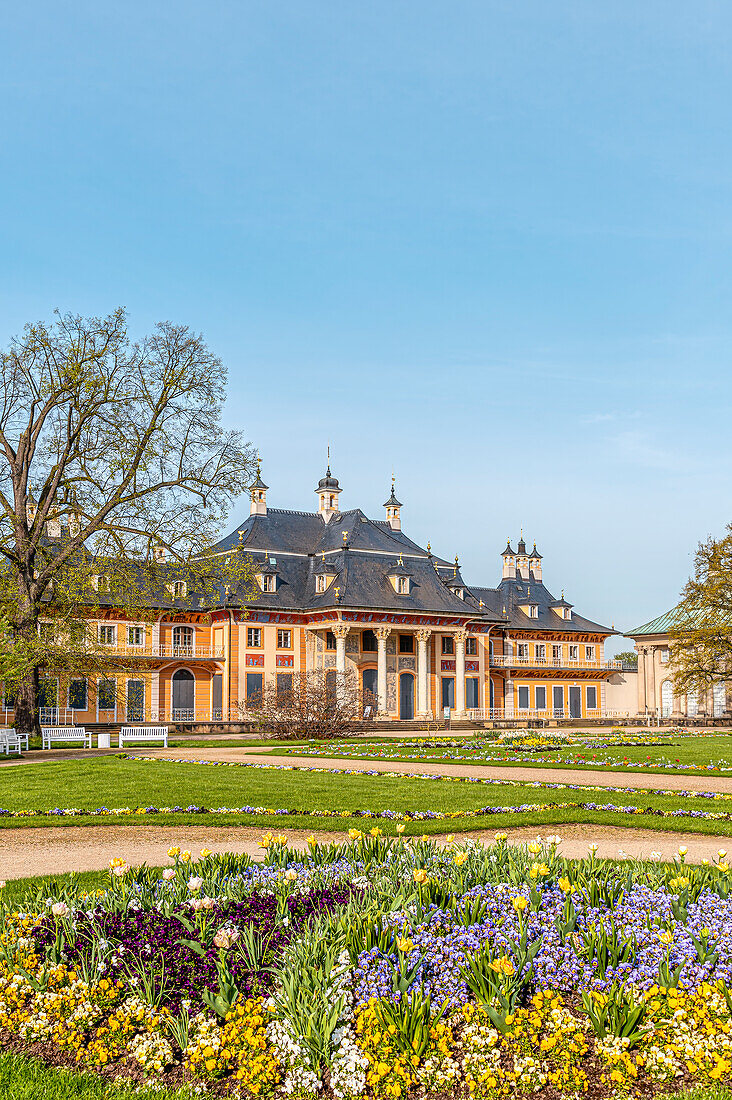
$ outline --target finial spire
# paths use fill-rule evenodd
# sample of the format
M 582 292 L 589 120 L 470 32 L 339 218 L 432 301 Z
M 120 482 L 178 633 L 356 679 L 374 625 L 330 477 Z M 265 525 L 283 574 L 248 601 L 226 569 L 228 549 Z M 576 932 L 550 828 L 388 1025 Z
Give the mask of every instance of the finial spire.
M 327 471 L 326 476 L 331 477 L 330 460 L 330 447 L 328 442 L 327 449 Z

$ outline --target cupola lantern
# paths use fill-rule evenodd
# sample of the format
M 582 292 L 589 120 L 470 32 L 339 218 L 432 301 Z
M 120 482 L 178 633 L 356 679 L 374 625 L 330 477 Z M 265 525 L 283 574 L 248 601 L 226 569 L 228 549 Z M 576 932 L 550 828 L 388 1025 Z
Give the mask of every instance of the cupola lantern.
M 384 504 L 386 511 L 386 519 L 390 526 L 394 530 L 401 530 L 400 510 L 402 506 L 401 502 L 395 497 L 395 480 L 393 475 L 392 478 L 391 493 L 389 498 Z
M 257 476 L 255 480 L 249 488 L 250 496 L 250 515 L 267 515 L 266 494 L 268 487 L 263 481 L 261 477 L 261 460 L 258 460 L 257 467 Z
M 315 491 L 318 495 L 319 505 L 319 513 L 327 524 L 333 515 L 339 514 L 339 495 L 341 491 L 338 480 L 332 476 L 330 466 L 328 448 L 328 463 L 325 476 L 321 478 Z

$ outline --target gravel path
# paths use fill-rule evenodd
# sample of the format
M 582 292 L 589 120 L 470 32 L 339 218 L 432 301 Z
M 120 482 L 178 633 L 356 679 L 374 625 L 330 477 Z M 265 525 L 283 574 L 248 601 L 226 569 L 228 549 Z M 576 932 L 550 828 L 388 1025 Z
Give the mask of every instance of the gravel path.
M 685 790 L 721 793 L 732 793 L 732 778 L 696 774 L 692 775 L 642 774 L 593 770 L 551 769 L 517 766 L 460 765 L 444 763 L 351 760 L 344 758 L 317 758 L 291 755 L 276 755 L 266 750 L 256 753 L 226 748 L 192 749 L 141 749 L 140 755 L 173 760 L 177 759 L 248 763 L 274 763 L 306 768 L 345 769 L 350 771 L 504 779 L 526 782 L 568 783 L 580 786 L 614 787 L 623 786 L 640 790 Z
M 257 859 L 263 854 L 256 844 L 263 830 L 243 827 L 159 826 L 130 825 L 33 828 L 12 828 L 0 830 L 0 879 L 105 869 L 113 857 L 123 857 L 133 864 L 167 865 L 167 848 L 176 845 L 189 849 L 195 856 L 203 846 L 217 852 L 245 852 Z M 681 844 L 688 848 L 687 861 L 695 862 L 714 857 L 720 848 L 732 848 L 731 838 L 593 826 L 573 825 L 559 829 L 562 838 L 561 853 L 570 859 L 587 856 L 590 843 L 597 843 L 600 857 L 617 858 L 621 852 L 632 858 L 648 858 L 652 852 L 660 852 L 665 860 L 671 860 Z M 536 827 L 507 830 L 510 842 L 519 843 L 534 839 L 537 834 Z M 473 836 L 476 840 L 491 841 L 492 832 L 455 832 L 457 840 Z M 305 833 L 282 830 L 295 847 L 305 846 Z M 330 842 L 344 839 L 344 834 L 315 832 L 318 839 Z M 444 841 L 444 836 L 435 836 L 436 841 Z

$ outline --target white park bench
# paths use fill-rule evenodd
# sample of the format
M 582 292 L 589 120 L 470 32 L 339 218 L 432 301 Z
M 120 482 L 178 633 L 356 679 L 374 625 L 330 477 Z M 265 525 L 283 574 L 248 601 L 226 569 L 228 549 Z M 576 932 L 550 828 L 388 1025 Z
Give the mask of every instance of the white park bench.
M 27 749 L 27 735 L 19 736 L 13 728 L 0 728 L 0 751 L 8 755 L 14 750 L 20 756 L 23 742 L 25 741 L 25 746 Z
M 42 726 L 42 749 L 48 749 L 57 744 L 66 744 L 82 742 L 85 749 L 92 749 L 92 741 L 91 732 L 80 726 Z
M 133 726 L 122 726 L 119 735 L 119 747 L 122 748 L 125 743 L 135 742 L 162 741 L 163 746 L 167 748 L 168 742 L 168 726 L 149 726 L 135 725 Z

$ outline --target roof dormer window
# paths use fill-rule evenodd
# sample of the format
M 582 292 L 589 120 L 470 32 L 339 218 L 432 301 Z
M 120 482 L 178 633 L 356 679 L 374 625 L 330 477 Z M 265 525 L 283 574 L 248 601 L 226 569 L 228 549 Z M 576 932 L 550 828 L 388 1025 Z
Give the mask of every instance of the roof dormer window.
M 261 590 L 265 593 L 274 593 L 276 590 L 276 577 L 272 574 L 265 574 L 261 576 Z
M 325 593 L 327 586 L 327 578 L 325 574 L 320 574 L 315 577 L 316 583 L 316 593 Z
M 529 616 L 533 618 L 538 618 L 538 605 L 532 603 L 529 607 Z
M 396 594 L 401 595 L 409 595 L 411 591 L 411 575 L 404 564 L 402 555 L 400 554 L 398 561 L 390 568 L 387 576 Z

